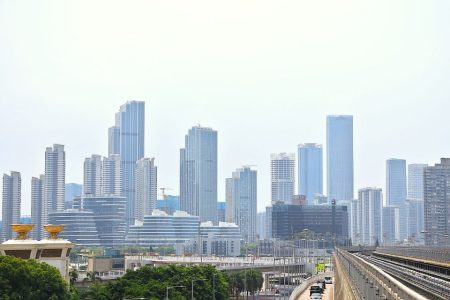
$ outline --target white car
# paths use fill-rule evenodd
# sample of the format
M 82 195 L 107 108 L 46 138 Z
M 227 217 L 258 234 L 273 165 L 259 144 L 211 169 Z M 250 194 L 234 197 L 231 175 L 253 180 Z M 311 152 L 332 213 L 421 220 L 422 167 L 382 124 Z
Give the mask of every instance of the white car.
M 322 295 L 318 293 L 315 293 L 310 296 L 310 300 L 322 300 Z
M 333 283 L 332 278 L 333 277 L 327 276 L 326 275 L 325 279 L 324 279 L 326 284 L 332 284 Z

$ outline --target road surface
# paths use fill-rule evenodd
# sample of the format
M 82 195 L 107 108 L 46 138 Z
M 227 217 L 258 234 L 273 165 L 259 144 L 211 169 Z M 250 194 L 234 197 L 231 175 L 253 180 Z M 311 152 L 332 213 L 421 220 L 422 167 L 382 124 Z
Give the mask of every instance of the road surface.
M 328 284 L 327 284 L 323 295 L 322 300 L 333 300 L 334 288 L 334 284 Z M 309 287 L 296 299 L 299 300 L 310 300 L 310 292 Z M 333 279 L 333 283 L 334 283 L 334 277 Z

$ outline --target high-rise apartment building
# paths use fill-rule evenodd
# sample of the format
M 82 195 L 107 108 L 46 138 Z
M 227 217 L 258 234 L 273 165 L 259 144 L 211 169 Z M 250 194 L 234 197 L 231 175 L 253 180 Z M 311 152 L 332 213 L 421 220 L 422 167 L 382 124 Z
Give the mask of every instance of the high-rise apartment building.
M 195 126 L 190 129 L 185 137 L 185 147 L 180 150 L 180 200 L 181 210 L 200 217 L 201 222 L 210 221 L 217 225 L 217 131 L 205 127 Z
M 357 219 L 359 223 L 358 226 L 359 232 L 355 233 L 358 238 L 359 236 L 358 242 L 364 245 L 374 245 L 382 242 L 382 206 L 383 208 L 382 190 L 378 188 L 363 188 L 358 191 L 358 215 Z
M 408 180 L 407 203 L 407 237 L 415 241 L 423 237 L 421 233 L 424 229 L 424 208 L 423 204 L 424 192 L 424 171 L 428 164 L 408 164 Z
M 151 215 L 152 211 L 156 208 L 157 194 L 157 168 L 155 165 L 155 158 L 143 158 L 138 160 L 136 164 L 135 186 L 136 194 L 136 202 L 135 219 L 142 222 L 145 215 Z
M 299 183 L 298 190 L 300 195 L 304 195 L 306 198 L 307 204 L 313 204 L 313 201 L 315 194 L 323 194 L 323 156 L 322 145 L 316 144 L 309 143 L 305 144 L 298 145 L 298 171 Z
M 118 127 L 120 132 L 120 151 L 122 178 L 122 195 L 126 197 L 127 201 L 127 225 L 134 224 L 135 204 L 135 176 L 136 162 L 140 159 L 144 157 L 144 142 L 145 120 L 145 102 L 141 101 L 130 101 L 121 106 L 119 112 L 116 113 L 116 127 Z
M 84 170 L 83 193 L 84 195 L 93 196 L 100 196 L 102 193 L 102 159 L 100 155 L 93 154 L 90 158 L 85 158 L 84 165 Z
M 110 156 L 116 154 L 120 154 L 120 127 L 116 126 L 111 126 L 113 127 L 108 128 L 108 156 Z
M 434 166 L 429 166 L 425 168 L 424 177 L 424 225 L 425 229 L 423 233 L 425 238 L 425 244 L 428 246 L 450 246 L 450 194 L 447 189 L 450 185 L 450 158 L 441 158 L 441 163 Z
M 398 206 L 384 206 L 382 215 L 383 219 L 383 231 L 382 235 L 383 239 L 383 244 L 388 246 L 396 243 L 400 241 L 400 230 L 399 221 L 400 219 L 399 214 L 400 214 Z
M 47 147 L 45 153 L 45 170 L 43 196 L 44 205 L 42 215 L 42 224 L 49 224 L 48 216 L 50 212 L 62 210 L 64 209 L 65 193 L 65 153 L 63 145 L 55 144 L 51 147 Z M 41 236 L 45 236 L 43 230 L 41 227 Z
M 227 179 L 227 185 L 231 185 L 231 187 L 227 186 L 227 191 L 226 199 L 232 202 L 229 206 L 235 209 L 231 212 L 232 218 L 231 222 L 237 224 L 240 228 L 242 238 L 247 242 L 256 242 L 256 225 L 257 203 L 257 171 L 253 170 L 249 167 L 244 166 L 243 168 L 238 169 L 232 174 L 232 178 Z
M 257 227 L 256 233 L 259 240 L 263 240 L 267 238 L 266 235 L 266 212 L 259 212 L 258 214 L 257 212 L 257 216 L 256 229 Z
M 41 240 L 43 238 L 42 234 L 43 222 L 43 217 L 44 199 L 43 201 L 45 175 L 40 175 L 39 178 L 35 177 L 32 177 L 31 182 L 31 216 L 32 222 L 35 226 L 30 233 L 31 237 L 37 240 Z
M 327 117 L 327 194 L 330 204 L 332 200 L 349 200 L 354 199 L 354 177 L 353 154 L 353 116 L 347 115 L 331 115 Z
M 3 174 L 3 183 L 2 206 L 2 238 L 7 241 L 13 237 L 12 230 L 10 225 L 20 223 L 21 203 L 21 176 L 20 172 L 11 171 L 10 175 Z
M 280 202 L 288 204 L 292 203 L 292 199 L 294 195 L 295 183 L 295 153 L 279 153 L 277 154 L 271 154 L 271 198 L 272 204 L 278 203 Z
M 400 215 L 399 213 L 400 239 L 402 240 L 407 238 L 407 214 L 406 197 L 407 191 L 406 168 L 406 161 L 402 159 L 388 159 L 386 162 L 386 206 L 397 206 L 399 209 Z
M 121 168 L 121 164 L 120 155 L 116 154 L 112 154 L 108 157 L 104 157 L 102 164 L 102 195 L 118 196 L 116 197 L 122 196 L 122 183 Z

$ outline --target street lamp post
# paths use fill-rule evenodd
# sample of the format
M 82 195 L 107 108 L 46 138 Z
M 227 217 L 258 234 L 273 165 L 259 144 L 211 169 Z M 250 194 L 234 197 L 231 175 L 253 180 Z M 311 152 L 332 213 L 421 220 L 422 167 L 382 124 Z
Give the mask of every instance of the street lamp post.
M 170 286 L 166 287 L 166 300 L 169 300 L 169 290 L 175 288 L 183 288 L 186 286 Z
M 213 300 L 217 299 L 215 297 L 215 280 L 216 274 L 213 274 Z

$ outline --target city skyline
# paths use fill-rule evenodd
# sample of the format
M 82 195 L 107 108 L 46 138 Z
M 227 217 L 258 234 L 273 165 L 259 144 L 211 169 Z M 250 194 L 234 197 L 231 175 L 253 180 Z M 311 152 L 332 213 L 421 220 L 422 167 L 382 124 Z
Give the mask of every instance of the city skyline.
M 161 185 L 172 188 L 174 194 L 178 194 L 178 149 L 182 147 L 185 130 L 198 123 L 215 129 L 220 133 L 218 179 L 219 184 L 239 165 L 257 164 L 259 179 L 258 191 L 260 208 L 270 203 L 270 168 L 267 158 L 270 153 L 294 152 L 298 143 L 321 143 L 326 148 L 324 119 L 330 114 L 354 115 L 354 143 L 355 189 L 366 186 L 384 187 L 385 160 L 391 157 L 402 157 L 409 163 L 433 163 L 441 157 L 449 157 L 450 144 L 441 137 L 446 135 L 449 86 L 446 82 L 450 72 L 444 63 L 450 56 L 448 3 L 423 6 L 402 0 L 396 5 L 382 1 L 374 5 L 367 3 L 330 3 L 326 11 L 319 2 L 289 1 L 283 4 L 259 1 L 257 5 L 228 3 L 222 6 L 178 2 L 180 10 L 171 15 L 172 4 L 134 3 L 124 7 L 108 3 L 109 13 L 100 21 L 104 6 L 101 1 L 87 8 L 82 4 L 74 8 L 65 3 L 38 2 L 30 4 L 11 2 L 0 3 L 0 43 L 7 46 L 0 56 L 0 109 L 5 115 L 0 121 L 2 146 L 0 172 L 19 171 L 23 178 L 23 214 L 30 214 L 30 177 L 43 173 L 42 149 L 54 143 L 64 144 L 67 152 L 67 182 L 82 183 L 81 163 L 93 153 L 107 157 L 107 132 L 114 123 L 114 114 L 125 101 L 134 99 L 146 101 L 146 157 L 157 157 Z M 218 184 L 218 199 L 224 201 L 225 186 Z M 45 22 L 39 16 L 26 11 L 41 11 Z

